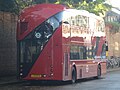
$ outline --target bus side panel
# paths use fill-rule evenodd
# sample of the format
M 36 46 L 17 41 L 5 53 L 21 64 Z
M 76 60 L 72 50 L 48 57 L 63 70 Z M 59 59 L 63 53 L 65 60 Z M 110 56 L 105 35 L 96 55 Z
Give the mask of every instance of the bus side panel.
M 62 26 L 62 44 L 63 48 L 62 46 L 63 50 L 62 54 L 63 56 L 63 79 L 64 81 L 72 79 L 69 77 L 71 77 L 70 64 L 70 25 L 68 24 L 63 23 Z
M 77 75 L 77 79 L 87 78 L 97 76 L 97 62 L 93 62 L 93 60 L 80 60 L 82 61 L 74 60 L 76 61 L 71 61 L 71 66 L 72 66 L 73 62 L 75 64 L 76 68 Z M 71 68 L 72 68 L 72 67 L 71 67 Z
M 104 61 L 105 62 L 101 62 L 101 73 L 102 75 L 106 74 L 107 70 L 106 72 L 106 62 Z
M 81 62 L 80 61 L 81 65 L 79 64 L 77 65 L 76 63 L 77 69 L 77 79 L 84 78 L 94 77 L 97 76 L 98 69 L 98 65 L 99 61 L 96 61 L 96 63 L 93 59 L 92 61 L 84 61 L 85 64 L 81 64 L 83 63 Z M 100 62 L 101 68 L 101 75 L 107 74 L 106 73 L 106 62 Z M 79 65 L 80 65 L 80 66 L 79 67 Z
M 69 45 L 63 45 L 63 79 L 64 81 L 72 79 L 71 78 L 71 69 L 70 66 L 71 68 L 70 63 L 69 57 L 70 59 L 69 52 Z
M 85 78 L 92 77 L 97 75 L 97 69 L 96 71 L 97 65 L 93 64 L 84 64 L 82 67 L 82 72 L 81 70 L 82 74 L 82 77 L 77 77 L 80 78 Z
M 54 75 L 53 80 L 62 80 L 62 73 L 63 69 L 62 66 L 63 62 L 62 57 L 62 37 L 61 39 L 62 35 L 61 33 L 62 33 L 61 29 L 62 29 L 61 25 L 55 33 L 54 32 L 53 41 L 53 73 L 54 71 L 53 75 L 54 73 L 53 77 Z

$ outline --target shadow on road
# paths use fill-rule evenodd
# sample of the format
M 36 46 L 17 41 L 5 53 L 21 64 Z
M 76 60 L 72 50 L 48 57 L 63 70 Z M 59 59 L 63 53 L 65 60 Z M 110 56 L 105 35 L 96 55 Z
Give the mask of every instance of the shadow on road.
M 71 81 L 27 81 L 22 85 L 25 86 L 59 86 L 68 85 L 72 84 Z M 85 79 L 81 79 L 76 81 L 77 82 L 72 85 L 74 85 L 78 83 L 87 82 L 92 80 L 96 80 L 103 79 L 105 78 L 94 79 L 96 78 L 89 78 Z

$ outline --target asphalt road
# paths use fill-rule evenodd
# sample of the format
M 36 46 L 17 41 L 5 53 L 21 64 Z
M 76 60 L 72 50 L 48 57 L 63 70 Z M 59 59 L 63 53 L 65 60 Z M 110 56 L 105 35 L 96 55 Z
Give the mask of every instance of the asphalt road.
M 82 80 L 76 81 L 78 82 L 74 84 L 70 84 L 69 82 L 59 83 L 61 82 L 47 83 L 39 83 L 31 84 L 28 82 L 18 83 L 14 84 L 10 84 L 2 86 L 0 86 L 0 90 L 120 90 L 120 71 L 113 71 L 115 72 L 110 72 L 106 74 L 106 76 L 100 79 L 92 79 L 94 78 Z

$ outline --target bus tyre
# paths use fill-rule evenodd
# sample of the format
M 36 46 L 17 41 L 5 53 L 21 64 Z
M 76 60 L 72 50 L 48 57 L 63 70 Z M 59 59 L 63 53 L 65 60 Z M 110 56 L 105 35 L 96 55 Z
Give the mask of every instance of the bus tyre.
M 97 72 L 97 79 L 101 77 L 101 67 L 102 66 L 98 65 Z
M 72 83 L 75 83 L 76 81 L 76 72 L 75 68 L 73 68 L 72 73 Z

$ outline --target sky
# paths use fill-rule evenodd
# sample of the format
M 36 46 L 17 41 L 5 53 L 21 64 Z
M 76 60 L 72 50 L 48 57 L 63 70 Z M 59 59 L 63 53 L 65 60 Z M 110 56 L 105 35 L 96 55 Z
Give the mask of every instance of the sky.
M 107 0 L 110 1 L 110 2 L 112 6 L 120 8 L 120 0 Z
M 120 9 L 120 0 L 107 0 L 107 4 L 108 3 L 114 7 L 116 7 Z M 117 13 L 120 14 L 120 11 L 114 8 L 112 8 L 112 12 L 113 11 Z

